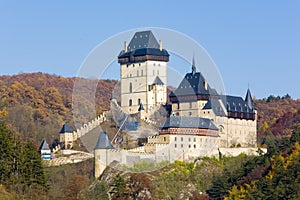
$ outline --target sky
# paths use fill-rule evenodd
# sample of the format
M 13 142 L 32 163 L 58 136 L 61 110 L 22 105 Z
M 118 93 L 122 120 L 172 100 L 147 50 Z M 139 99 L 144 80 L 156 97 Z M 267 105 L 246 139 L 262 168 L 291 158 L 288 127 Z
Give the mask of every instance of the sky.
M 299 78 L 300 66 L 300 1 L 179 1 L 107 1 L 103 2 L 97 1 L 29 1 L 0 0 L 0 75 L 12 75 L 22 73 L 41 72 L 69 77 L 77 76 L 80 67 L 91 51 L 98 45 L 112 36 L 128 30 L 144 27 L 158 27 L 170 29 L 180 32 L 192 38 L 206 50 L 216 65 L 223 80 L 226 93 L 232 95 L 245 96 L 248 86 L 257 98 L 289 94 L 295 99 L 300 98 L 300 82 Z M 182 64 L 185 71 L 191 67 L 187 64 Z

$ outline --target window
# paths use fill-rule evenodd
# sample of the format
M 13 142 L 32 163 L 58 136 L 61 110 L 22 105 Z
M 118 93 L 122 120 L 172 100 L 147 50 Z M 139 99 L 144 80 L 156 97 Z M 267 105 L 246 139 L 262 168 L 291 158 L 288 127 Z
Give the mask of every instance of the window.
M 189 148 L 191 148 L 191 145 L 189 143 Z
M 178 101 L 177 105 L 177 109 L 180 109 L 180 103 Z
M 177 137 L 176 138 L 175 136 L 174 141 L 177 141 Z
M 196 142 L 196 138 L 193 138 L 193 141 Z
M 192 116 L 192 112 L 189 112 L 189 116 Z
M 129 88 L 129 92 L 132 93 L 132 83 L 130 81 Z
M 175 144 L 175 148 L 177 148 L 177 144 Z
M 143 70 L 141 70 L 141 76 L 143 76 Z
M 192 108 L 192 102 L 189 102 L 189 108 Z
M 188 141 L 191 142 L 191 138 L 188 138 Z
M 132 106 L 132 99 L 129 99 L 129 106 Z
M 194 148 L 196 149 L 196 144 L 194 144 Z
M 139 71 L 137 69 L 137 76 L 139 76 Z
M 138 105 L 142 104 L 141 103 L 141 99 L 138 99 Z
M 181 137 L 181 141 L 183 141 L 183 137 Z
M 183 148 L 183 144 L 181 144 L 181 148 Z
M 163 137 L 163 141 L 166 142 L 166 137 Z

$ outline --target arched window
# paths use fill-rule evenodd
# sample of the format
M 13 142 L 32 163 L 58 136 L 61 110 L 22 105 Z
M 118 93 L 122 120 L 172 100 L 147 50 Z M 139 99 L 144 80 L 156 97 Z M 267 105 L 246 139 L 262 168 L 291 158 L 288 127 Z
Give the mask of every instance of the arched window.
M 132 106 L 132 99 L 129 99 L 129 106 Z
M 129 88 L 129 92 L 132 93 L 132 83 L 130 81 Z

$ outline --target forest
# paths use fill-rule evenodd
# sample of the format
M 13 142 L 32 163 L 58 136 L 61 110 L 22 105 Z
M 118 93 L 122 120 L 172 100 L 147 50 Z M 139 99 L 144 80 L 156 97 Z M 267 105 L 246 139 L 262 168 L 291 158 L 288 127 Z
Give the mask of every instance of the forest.
M 236 157 L 226 157 L 221 155 L 217 158 L 202 158 L 192 163 L 176 162 L 158 171 L 146 173 L 123 173 L 108 168 L 99 180 L 93 180 L 93 159 L 77 165 L 69 165 L 58 167 L 45 167 L 37 151 L 40 142 L 45 138 L 50 144 L 54 142 L 63 123 L 68 122 L 73 125 L 72 94 L 75 78 L 67 78 L 59 76 L 40 73 L 22 73 L 14 76 L 0 76 L 0 198 L 1 199 L 107 199 L 109 193 L 112 199 L 227 199 L 299 199 L 300 180 L 298 171 L 300 162 L 299 152 L 300 124 L 300 100 L 294 100 L 290 95 L 278 96 L 271 95 L 262 99 L 255 99 L 255 105 L 258 111 L 258 147 L 268 148 L 267 154 L 254 157 L 243 155 Z M 117 83 L 115 80 L 85 80 L 86 84 L 85 88 L 79 88 L 84 91 L 97 82 L 97 89 L 95 95 L 95 109 L 98 114 L 109 108 L 110 97 Z M 138 168 L 148 167 L 143 163 L 134 167 Z M 86 116 L 80 120 L 89 120 L 94 116 Z M 87 100 L 83 99 L 82 106 L 88 105 Z

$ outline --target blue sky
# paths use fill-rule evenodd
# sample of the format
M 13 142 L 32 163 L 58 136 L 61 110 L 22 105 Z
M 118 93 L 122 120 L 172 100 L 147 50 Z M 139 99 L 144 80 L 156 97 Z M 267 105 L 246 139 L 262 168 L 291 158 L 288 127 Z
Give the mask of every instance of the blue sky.
M 227 94 L 244 96 L 249 84 L 254 96 L 262 98 L 272 94 L 281 96 L 288 93 L 294 98 L 300 98 L 300 82 L 299 78 L 300 66 L 300 3 L 296 1 L 192 1 L 185 2 L 165 1 L 109 1 L 105 3 L 97 1 L 6 1 L 0 0 L 0 75 L 10 75 L 25 72 L 42 72 L 70 77 L 75 76 L 81 64 L 92 49 L 100 43 L 111 36 L 130 29 L 144 27 L 159 27 L 172 29 L 183 33 L 194 39 L 205 48 L 218 67 L 224 82 Z

